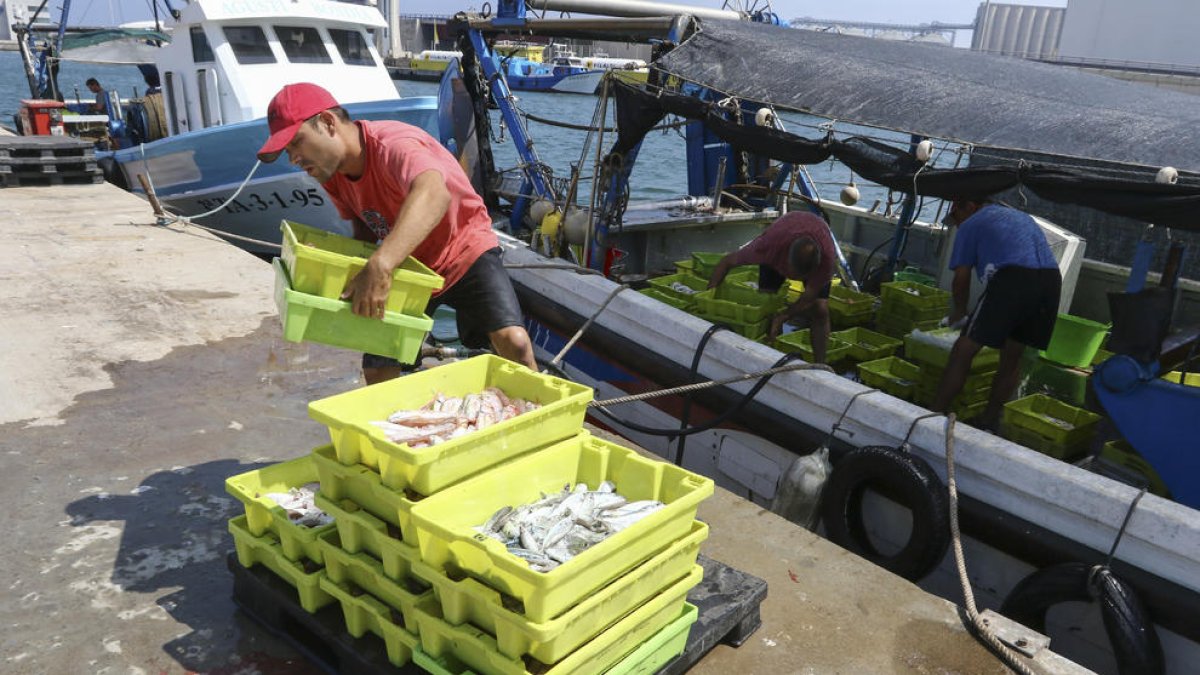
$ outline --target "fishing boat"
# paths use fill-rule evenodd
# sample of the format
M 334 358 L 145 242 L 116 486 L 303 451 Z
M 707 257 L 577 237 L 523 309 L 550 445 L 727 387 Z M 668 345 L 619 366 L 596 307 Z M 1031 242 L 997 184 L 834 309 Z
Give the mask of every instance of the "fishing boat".
M 848 253 L 890 247 L 889 266 L 904 258 L 929 270 L 944 270 L 950 228 L 916 219 L 918 201 L 1012 191 L 1192 230 L 1189 212 L 1200 204 L 1200 155 L 1186 130 L 1199 122 L 1190 98 L 1034 64 L 932 47 L 802 31 L 723 17 L 671 16 L 648 2 L 645 12 L 641 19 L 529 20 L 501 12 L 495 19 L 462 15 L 457 26 L 473 49 L 463 54 L 465 90 L 495 100 L 521 154 L 523 172 L 508 226 L 534 225 L 534 243 L 506 237 L 506 259 L 540 357 L 597 390 L 596 399 L 617 398 L 700 380 L 718 381 L 766 371 L 782 362 L 780 351 L 623 287 L 697 250 L 724 251 L 750 239 L 787 208 L 819 208 Z M 945 417 L 835 373 L 807 370 L 700 389 L 691 394 L 613 405 L 594 420 L 768 508 L 784 490 L 793 461 L 825 443 L 833 450 L 835 476 L 866 448 L 885 446 L 907 466 L 926 465 L 937 475 L 924 492 L 889 491 L 888 466 L 859 462 L 858 490 L 844 506 L 852 533 L 835 541 L 958 602 L 960 575 L 945 547 L 948 537 L 917 503 L 945 492 L 951 443 L 969 585 L 982 608 L 1034 604 L 1034 619 L 1064 600 L 1088 600 L 1092 565 L 1123 581 L 1120 598 L 1103 589 L 1107 614 L 1082 605 L 1055 608 L 1045 623 L 1055 651 L 1099 672 L 1194 672 L 1200 662 L 1200 522 L 1195 505 L 1139 493 L 1138 489 L 959 422 L 949 434 Z M 488 76 L 486 34 L 511 29 L 516 20 L 527 34 L 602 36 L 678 45 L 654 58 L 647 87 L 613 85 L 620 130 L 597 167 L 595 199 L 567 202 L 573 192 L 545 174 L 501 79 Z M 1120 353 L 1098 368 L 1092 382 L 1114 425 L 1168 475 L 1181 495 L 1200 479 L 1193 458 L 1200 390 L 1158 380 L 1157 367 Z M 641 138 L 669 113 L 687 122 L 689 198 L 643 208 L 625 201 Z M 834 156 L 860 176 L 906 196 L 903 207 L 886 212 L 790 194 L 787 182 L 808 183 L 795 167 L 827 161 Z M 1101 292 L 1080 275 L 1087 243 L 1066 228 L 1042 221 L 1072 295 Z M 903 133 L 899 147 L 829 126 L 810 135 L 789 133 L 776 121 L 782 109 Z M 967 166 L 939 167 L 919 158 L 923 139 L 944 139 L 974 157 Z M 1066 563 L 1073 565 L 1073 585 L 1051 588 Z M 1154 353 L 1165 364 L 1174 356 L 1158 334 Z M 916 557 L 931 561 L 916 573 L 895 563 Z M 538 3 L 546 9 L 582 11 L 564 0 Z M 472 79 L 473 63 L 482 63 L 486 80 Z M 1146 609 L 1114 617 L 1115 606 Z M 717 208 L 725 198 L 746 208 Z
M 352 226 L 341 219 L 314 179 L 285 161 L 259 166 L 253 152 L 267 137 L 266 109 L 272 97 L 284 83 L 310 81 L 327 88 L 355 119 L 404 121 L 438 134 L 435 98 L 400 98 L 369 33 L 386 25 L 376 8 L 327 0 L 296 0 L 292 2 L 195 0 L 184 6 L 169 27 L 174 39 L 148 52 L 161 90 L 127 107 L 111 108 L 107 127 L 116 145 L 110 152 L 97 154 L 109 180 L 136 193 L 144 193 L 143 178 L 170 212 L 183 216 L 211 215 L 203 224 L 238 237 L 238 245 L 253 251 L 270 252 L 279 241 L 278 223 L 283 219 L 327 223 L 329 228 L 349 235 Z M 64 16 L 69 16 L 70 2 L 64 4 Z

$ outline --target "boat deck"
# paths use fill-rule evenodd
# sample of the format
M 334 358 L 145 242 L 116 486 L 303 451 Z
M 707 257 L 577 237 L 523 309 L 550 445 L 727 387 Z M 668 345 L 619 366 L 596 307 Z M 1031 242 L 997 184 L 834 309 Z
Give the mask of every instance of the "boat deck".
M 272 298 L 272 269 L 267 263 L 198 230 L 156 226 L 146 203 L 107 184 L 0 190 L 0 221 L 5 223 L 0 305 L 0 434 L 6 487 L 0 498 L 10 529 L 0 557 L 9 599 L 0 610 L 6 672 L 318 672 L 302 656 L 236 611 L 226 559 L 233 546 L 225 522 L 242 508 L 223 491 L 225 477 L 302 454 L 328 440 L 325 430 L 306 416 L 306 402 L 358 386 L 358 356 L 347 351 L 283 342 Z M 993 656 L 962 629 L 955 607 L 726 491 L 720 490 L 699 511 L 713 530 L 701 553 L 768 581 L 770 593 L 761 606 L 762 626 L 739 649 L 718 645 L 692 673 L 1007 672 Z M 1045 650 L 1036 660 L 1065 673 L 1073 667 Z

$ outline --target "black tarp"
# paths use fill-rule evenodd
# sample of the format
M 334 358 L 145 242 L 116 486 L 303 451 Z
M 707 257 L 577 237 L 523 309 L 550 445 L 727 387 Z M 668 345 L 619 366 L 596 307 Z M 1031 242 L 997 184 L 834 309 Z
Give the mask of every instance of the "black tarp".
M 987 147 L 1017 149 L 1009 163 L 956 169 L 923 168 L 904 150 L 870 138 L 808 138 L 756 125 L 710 102 L 674 92 L 637 88 L 620 82 L 616 88 L 619 133 L 614 152 L 625 152 L 667 113 L 705 122 L 716 134 L 740 150 L 780 160 L 810 165 L 834 156 L 861 177 L 891 189 L 947 199 L 982 198 L 1022 185 L 1049 201 L 1079 205 L 1164 226 L 1200 231 L 1200 176 L 1186 172 L 1200 164 L 1200 117 L 1192 97 L 1039 64 L 932 46 L 817 33 L 742 22 L 705 21 L 699 33 L 655 63 L 668 72 L 726 95 L 837 119 Z M 1153 180 L 1159 165 L 1181 169 L 1179 184 L 1162 186 Z M 1077 159 L 1099 159 L 1119 165 L 1108 169 L 1087 165 Z M 1170 104 L 1178 114 L 1150 113 Z M 1193 134 L 1180 120 L 1197 125 Z M 1031 161 L 1021 161 L 1022 150 L 1028 151 Z M 1136 140 L 1154 138 L 1152 145 Z M 834 69 L 823 73 L 821 63 Z

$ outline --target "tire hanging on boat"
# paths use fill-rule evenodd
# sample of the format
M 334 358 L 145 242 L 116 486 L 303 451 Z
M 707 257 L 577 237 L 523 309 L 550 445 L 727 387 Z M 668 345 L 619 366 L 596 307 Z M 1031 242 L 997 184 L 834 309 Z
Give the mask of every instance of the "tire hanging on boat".
M 933 469 L 922 459 L 896 449 L 884 446 L 866 446 L 847 453 L 835 467 L 824 492 L 821 507 L 821 514 L 827 537 L 833 542 L 910 581 L 919 581 L 938 565 L 947 551 L 950 537 L 946 490 Z M 894 555 L 883 555 L 870 543 L 863 517 L 863 498 L 868 487 L 910 509 L 912 513 L 912 533 L 903 548 Z
M 1032 629 L 1044 633 L 1046 614 L 1050 607 L 1067 601 L 1090 602 L 1096 599 L 1100 604 L 1103 622 L 1121 675 L 1157 675 L 1165 672 L 1165 661 L 1161 645 L 1152 621 L 1133 588 L 1105 567 L 1096 568 L 1085 563 L 1071 562 L 1040 569 L 1021 580 L 1008 595 L 1000 610 L 1002 614 Z

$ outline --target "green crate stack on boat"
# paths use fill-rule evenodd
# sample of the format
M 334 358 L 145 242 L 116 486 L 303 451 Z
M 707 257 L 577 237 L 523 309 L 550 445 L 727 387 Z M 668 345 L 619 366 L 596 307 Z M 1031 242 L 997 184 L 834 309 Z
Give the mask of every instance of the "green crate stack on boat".
M 1043 394 L 1034 394 L 1005 404 L 1000 429 L 1002 436 L 1017 443 L 1064 461 L 1075 461 L 1088 453 L 1101 416 L 1095 413 L 1067 404 Z
M 810 328 L 780 335 L 775 341 L 774 347 L 783 353 L 799 353 L 805 361 L 814 362 L 815 358 L 812 345 Z M 827 342 L 825 364 L 839 364 L 845 361 L 849 355 L 852 346 L 831 334 Z
M 929 330 L 937 327 L 940 320 L 949 313 L 950 294 L 938 288 L 914 281 L 892 281 L 881 285 L 881 305 L 876 317 L 875 326 L 881 332 L 893 337 L 903 337 L 913 330 Z
M 875 310 L 878 300 L 870 294 L 853 290 L 839 285 L 833 285 L 827 303 L 829 310 L 831 327 L 838 330 L 850 328 L 871 323 L 875 316 Z
M 383 641 L 394 666 L 414 662 L 432 672 L 523 673 L 652 672 L 681 652 L 698 611 L 684 600 L 702 575 L 695 559 L 709 529 L 695 518 L 697 505 L 714 491 L 711 480 L 592 437 L 581 429 L 591 389 L 533 371 L 495 356 L 486 355 L 433 368 L 310 403 L 310 416 L 327 426 L 332 442 L 302 457 L 227 479 L 227 490 L 246 503 L 246 513 L 230 521 L 241 565 L 262 564 L 297 588 L 301 605 L 311 612 L 337 602 L 351 636 L 375 635 Z M 660 499 L 666 506 L 547 573 L 536 572 L 497 541 L 477 542 L 476 531 L 503 501 L 518 505 L 535 491 L 555 492 L 568 482 L 590 482 L 595 489 L 603 479 L 612 481 L 616 492 L 629 499 Z M 512 417 L 426 447 L 392 442 L 378 423 L 398 410 L 419 410 L 430 400 L 467 397 L 490 388 L 539 405 Z M 302 486 L 319 488 L 312 503 L 333 521 L 310 529 L 297 524 L 266 495 Z
M 950 351 L 959 334 L 959 330 L 952 328 L 937 328 L 930 330 L 915 330 L 904 337 L 905 358 L 919 366 L 920 370 L 912 400 L 918 404 L 927 407 L 933 403 L 945 369 L 949 362 Z M 985 407 L 999 361 L 999 351 L 985 347 L 974 357 L 968 376 L 960 393 L 951 403 L 951 410 L 964 420 L 977 416 Z

